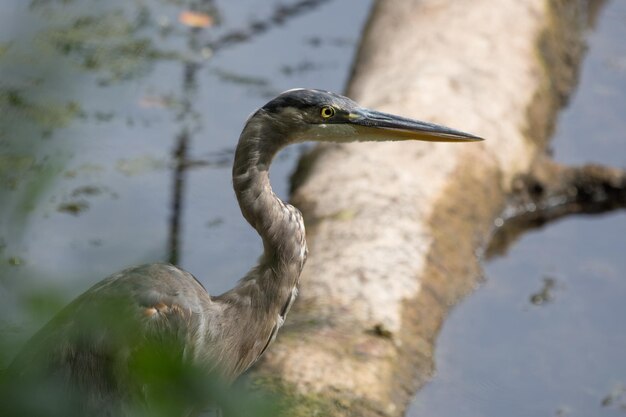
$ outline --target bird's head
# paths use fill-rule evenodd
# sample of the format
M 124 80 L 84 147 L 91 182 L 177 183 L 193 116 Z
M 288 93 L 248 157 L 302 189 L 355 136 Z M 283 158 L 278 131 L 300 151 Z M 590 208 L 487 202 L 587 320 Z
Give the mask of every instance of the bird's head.
M 308 89 L 293 89 L 282 93 L 262 107 L 250 120 L 260 118 L 265 126 L 270 125 L 273 131 L 283 133 L 282 137 L 289 137 L 289 142 L 307 141 L 334 142 L 369 141 L 390 141 L 413 140 L 445 142 L 469 142 L 482 140 L 482 138 L 446 127 L 364 108 L 349 98 L 330 92 Z

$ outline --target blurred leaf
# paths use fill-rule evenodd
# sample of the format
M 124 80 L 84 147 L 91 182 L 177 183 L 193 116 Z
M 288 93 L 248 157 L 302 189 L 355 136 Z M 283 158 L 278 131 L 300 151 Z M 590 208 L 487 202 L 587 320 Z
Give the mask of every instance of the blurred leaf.
M 67 300 L 63 293 L 57 289 L 53 288 L 40 288 L 30 292 L 22 299 L 24 307 L 26 308 L 33 321 L 40 322 L 45 322 L 50 317 L 62 309 L 67 302 Z
M 190 411 L 219 407 L 227 417 L 273 417 L 280 414 L 276 404 L 280 401 L 257 390 L 253 394 L 242 386 L 226 384 L 213 372 L 186 359 L 184 346 L 187 342 L 179 337 L 174 328 L 164 327 L 150 328 L 145 321 L 132 319 L 134 310 L 125 298 L 99 296 L 84 299 L 82 303 L 73 303 L 64 309 L 29 341 L 6 371 L 0 373 L 0 416 L 68 416 L 103 415 L 101 411 L 115 415 L 122 414 L 128 417 L 166 417 L 188 415 Z M 49 294 L 40 293 L 31 297 L 26 306 L 36 312 L 58 306 L 58 300 Z M 90 371 L 73 380 L 64 370 L 64 361 L 69 361 L 79 367 L 87 367 Z M 5 358 L 2 350 L 11 345 L 7 340 L 0 343 L 0 358 Z M 93 409 L 94 404 L 106 404 L 106 410 Z M 105 402 L 97 397 L 101 392 L 106 396 Z M 4 335 L 11 337 L 15 332 L 4 331 Z
M 0 187 L 12 190 L 16 188 L 20 178 L 33 168 L 35 164 L 35 158 L 29 155 L 0 155 Z
M 9 42 L 3 42 L 5 43 L 0 43 L 0 58 L 2 58 L 4 54 L 8 51 L 11 45 L 11 43 Z
M 0 185 L 0 201 L 4 201 L 0 208 L 0 215 L 5 219 L 11 219 L 5 223 L 4 233 L 11 237 L 12 244 L 17 244 L 26 230 L 26 226 L 30 217 L 38 208 L 43 208 L 42 199 L 50 189 L 52 184 L 57 180 L 62 172 L 66 157 L 62 155 L 56 155 L 41 161 L 35 161 L 28 168 L 24 167 L 19 176 L 8 177 L 14 179 L 12 188 L 6 190 Z M 8 179 L 0 177 L 0 182 Z
M 24 264 L 24 260 L 21 258 L 17 256 L 13 256 L 8 258 L 7 263 L 11 266 L 20 266 Z

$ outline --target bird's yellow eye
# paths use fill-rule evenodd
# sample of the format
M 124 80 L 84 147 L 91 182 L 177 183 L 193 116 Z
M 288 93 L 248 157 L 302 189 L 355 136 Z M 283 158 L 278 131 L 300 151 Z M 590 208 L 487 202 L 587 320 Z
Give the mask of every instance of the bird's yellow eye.
M 325 106 L 321 108 L 321 117 L 324 119 L 328 119 L 334 116 L 335 114 L 335 109 L 331 106 Z

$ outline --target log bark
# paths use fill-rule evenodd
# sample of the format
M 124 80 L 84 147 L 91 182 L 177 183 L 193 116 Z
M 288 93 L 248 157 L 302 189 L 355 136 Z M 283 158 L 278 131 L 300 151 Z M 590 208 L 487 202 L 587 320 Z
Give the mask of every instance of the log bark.
M 293 203 L 303 211 L 307 226 L 310 255 L 301 280 L 301 295 L 277 340 L 253 375 L 267 384 L 275 383 L 288 395 L 289 415 L 378 416 L 400 416 L 417 389 L 432 375 L 434 342 L 448 310 L 481 279 L 479 260 L 493 232 L 495 221 L 513 190 L 514 179 L 530 172 L 534 162 L 544 151 L 557 112 L 576 79 L 576 68 L 583 49 L 580 35 L 586 10 L 586 2 L 559 0 L 472 0 L 381 0 L 376 2 L 364 35 L 347 94 L 368 107 L 443 124 L 485 137 L 486 141 L 478 144 L 370 143 L 318 147 L 302 161 L 294 182 Z

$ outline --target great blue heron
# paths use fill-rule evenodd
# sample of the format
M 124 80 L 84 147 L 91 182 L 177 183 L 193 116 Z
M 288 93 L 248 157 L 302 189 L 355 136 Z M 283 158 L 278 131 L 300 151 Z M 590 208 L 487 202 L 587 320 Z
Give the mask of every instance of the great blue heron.
M 304 222 L 298 209 L 280 200 L 270 186 L 269 169 L 272 159 L 279 150 L 289 144 L 306 141 L 331 142 L 420 140 L 430 141 L 463 142 L 481 140 L 475 136 L 445 127 L 366 109 L 346 97 L 321 90 L 295 89 L 280 94 L 249 117 L 238 142 L 233 169 L 233 185 L 243 216 L 263 239 L 264 251 L 259 263 L 232 289 L 219 296 L 211 296 L 191 274 L 173 265 L 151 264 L 126 269 L 101 281 L 73 301 L 27 343 L 10 368 L 19 376 L 34 366 L 44 366 L 46 371 L 57 376 L 58 383 L 78 387 L 84 396 L 86 415 L 120 415 L 124 409 L 123 403 L 128 396 L 126 380 L 128 364 L 137 348 L 147 340 L 168 341 L 179 350 L 181 359 L 189 361 L 208 371 L 215 370 L 227 380 L 233 380 L 258 360 L 275 338 L 296 298 L 299 278 L 307 257 Z

